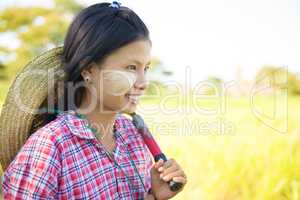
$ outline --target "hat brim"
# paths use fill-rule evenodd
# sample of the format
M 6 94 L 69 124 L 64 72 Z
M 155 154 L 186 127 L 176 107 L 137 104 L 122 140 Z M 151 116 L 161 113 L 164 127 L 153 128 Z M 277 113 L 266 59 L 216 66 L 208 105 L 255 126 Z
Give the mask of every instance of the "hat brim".
M 46 51 L 46 52 L 36 57 L 31 61 L 20 71 L 11 85 L 8 92 L 1 111 L 0 120 L 0 162 L 3 170 L 5 170 L 29 137 L 32 132 L 33 126 L 33 122 L 38 123 L 36 119 L 38 115 L 40 107 L 46 98 L 53 85 L 49 84 L 54 82 L 50 79 L 64 78 L 64 73 L 61 66 L 61 62 L 62 46 Z

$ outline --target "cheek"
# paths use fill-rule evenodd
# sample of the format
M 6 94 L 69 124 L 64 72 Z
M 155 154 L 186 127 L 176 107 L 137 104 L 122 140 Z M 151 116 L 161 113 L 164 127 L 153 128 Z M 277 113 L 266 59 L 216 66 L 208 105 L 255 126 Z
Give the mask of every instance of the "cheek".
M 108 71 L 104 73 L 102 77 L 104 79 L 98 79 L 99 81 L 96 88 L 98 97 L 98 100 L 100 104 L 107 109 L 112 110 L 117 110 L 122 109 L 128 106 L 127 104 L 129 103 L 125 95 L 133 86 L 136 80 L 136 74 L 132 72 L 120 71 L 115 70 L 113 71 Z
M 122 71 L 112 71 L 104 74 L 103 79 L 103 88 L 106 94 L 108 94 L 114 96 L 124 96 L 132 87 L 136 80 L 136 76 L 135 73 Z
M 124 95 L 122 96 L 114 96 L 107 94 L 105 94 L 100 102 L 104 103 L 103 104 L 103 107 L 105 107 L 105 109 L 112 110 L 121 110 L 129 105 L 126 105 L 129 103 Z

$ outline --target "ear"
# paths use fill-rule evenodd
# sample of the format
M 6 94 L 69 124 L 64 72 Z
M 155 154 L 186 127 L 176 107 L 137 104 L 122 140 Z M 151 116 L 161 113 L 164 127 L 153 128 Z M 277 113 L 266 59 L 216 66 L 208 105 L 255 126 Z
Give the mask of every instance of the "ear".
M 82 77 L 91 76 L 92 72 L 94 69 L 93 70 L 94 64 L 93 62 L 91 63 L 81 71 L 81 75 Z
M 81 76 L 84 77 L 90 76 L 90 70 L 88 69 L 83 69 L 81 72 Z

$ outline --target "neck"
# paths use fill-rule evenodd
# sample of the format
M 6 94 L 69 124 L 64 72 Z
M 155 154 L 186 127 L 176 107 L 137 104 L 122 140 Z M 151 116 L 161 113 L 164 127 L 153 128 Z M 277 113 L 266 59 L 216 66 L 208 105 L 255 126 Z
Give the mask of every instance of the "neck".
M 105 113 L 105 110 L 104 112 L 100 112 L 100 110 L 101 110 L 99 106 L 96 106 L 96 108 L 89 112 L 88 113 L 84 112 L 83 111 L 88 108 L 88 101 L 83 101 L 83 102 L 80 106 L 76 111 L 77 113 L 82 114 L 86 117 L 92 127 L 97 130 L 97 132 L 101 135 L 96 135 L 96 137 L 104 139 L 105 138 L 110 139 L 108 138 L 113 138 L 113 131 L 116 114 L 116 112 L 112 112 L 112 111 Z

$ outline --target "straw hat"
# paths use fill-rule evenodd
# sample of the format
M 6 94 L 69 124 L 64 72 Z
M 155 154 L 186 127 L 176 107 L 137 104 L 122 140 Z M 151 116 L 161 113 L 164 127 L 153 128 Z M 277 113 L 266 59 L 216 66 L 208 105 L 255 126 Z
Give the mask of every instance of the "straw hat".
M 50 93 L 55 91 L 55 84 L 59 80 L 64 80 L 65 76 L 63 69 L 61 67 L 61 61 L 62 47 L 57 47 L 46 52 L 36 57 L 23 68 L 18 74 L 10 87 L 1 111 L 0 120 L 0 162 L 3 170 L 5 170 L 29 137 L 33 132 L 43 125 L 45 115 L 38 111 L 48 100 L 50 96 L 54 102 L 57 93 Z

